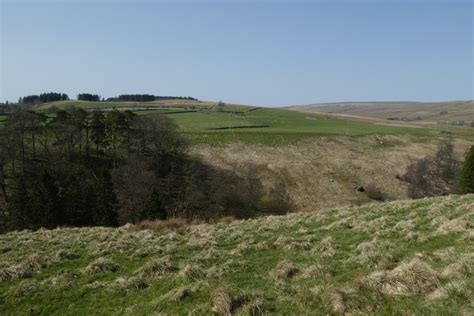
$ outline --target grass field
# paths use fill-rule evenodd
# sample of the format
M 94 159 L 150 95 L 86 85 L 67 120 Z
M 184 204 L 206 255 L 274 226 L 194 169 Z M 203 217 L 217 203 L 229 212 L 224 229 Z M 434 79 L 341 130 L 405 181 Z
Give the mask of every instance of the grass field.
M 105 102 L 63 101 L 44 104 L 34 107 L 35 110 L 44 112 L 53 107 L 63 109 L 74 106 L 90 110 L 97 109 L 106 111 L 115 108 L 121 110 L 132 110 L 138 115 L 151 115 L 157 113 L 165 114 L 176 122 L 180 131 L 194 144 L 206 143 L 213 145 L 220 145 L 232 142 L 238 142 L 256 144 L 277 145 L 294 143 L 304 139 L 321 136 L 335 136 L 392 135 L 411 135 L 419 141 L 427 141 L 438 137 L 445 127 L 441 126 L 428 127 L 388 125 L 375 122 L 353 120 L 312 113 L 302 113 L 285 109 L 269 108 L 259 108 L 248 106 L 229 104 L 220 107 L 214 102 L 207 102 L 183 100 L 170 100 L 168 101 L 144 102 Z M 474 129 L 448 126 L 448 130 L 456 136 L 474 141 Z
M 203 112 L 184 114 L 173 114 L 167 115 L 176 121 L 180 128 L 180 131 L 187 135 L 195 143 L 223 143 L 237 141 L 248 143 L 277 144 L 285 144 L 316 136 L 333 136 L 342 135 L 357 136 L 375 134 L 410 134 L 420 136 L 435 135 L 435 132 L 429 129 L 381 125 L 343 120 L 317 115 L 301 113 L 279 109 L 262 108 L 243 115 L 236 115 L 223 112 Z M 258 128 L 233 128 L 216 131 L 208 131 L 209 128 L 224 127 L 253 126 L 259 126 Z M 259 127 L 268 126 L 263 128 Z
M 174 231 L 164 230 L 138 230 L 133 226 L 114 228 L 84 228 L 13 232 L 0 236 L 0 315 L 38 314 L 51 315 L 103 314 L 116 315 L 206 315 L 214 313 L 221 315 L 260 315 L 269 314 L 288 315 L 347 314 L 404 315 L 408 314 L 439 315 L 473 315 L 474 281 L 472 271 L 474 256 L 473 236 L 474 216 L 474 195 L 465 195 L 367 205 L 362 207 L 333 209 L 211 225 L 183 226 Z
M 165 100 L 149 102 L 93 102 L 85 101 L 70 100 L 66 101 L 61 101 L 42 104 L 34 107 L 35 110 L 40 111 L 46 111 L 51 108 L 54 107 L 58 109 L 66 109 L 69 107 L 80 107 L 87 110 L 102 109 L 110 109 L 114 108 L 121 109 L 128 109 L 132 110 L 139 109 L 149 109 L 165 107 L 187 109 L 191 108 L 202 109 L 209 109 L 216 106 L 215 102 L 189 100 Z M 250 107 L 234 104 L 226 104 L 226 108 L 234 110 L 246 110 Z

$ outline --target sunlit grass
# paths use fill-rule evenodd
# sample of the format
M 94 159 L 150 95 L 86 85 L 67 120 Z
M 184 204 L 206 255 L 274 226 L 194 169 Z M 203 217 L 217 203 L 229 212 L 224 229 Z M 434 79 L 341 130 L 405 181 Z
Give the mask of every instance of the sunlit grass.
M 1 315 L 34 313 L 51 314 L 187 314 L 192 311 L 204 315 L 228 311 L 245 315 L 260 311 L 265 314 L 383 314 L 387 313 L 446 314 L 471 314 L 473 252 L 472 235 L 474 195 L 468 195 L 370 204 L 362 207 L 340 208 L 226 223 L 183 226 L 174 230 L 139 230 L 131 225 L 118 228 L 84 228 L 12 232 L 0 236 L 0 309 Z

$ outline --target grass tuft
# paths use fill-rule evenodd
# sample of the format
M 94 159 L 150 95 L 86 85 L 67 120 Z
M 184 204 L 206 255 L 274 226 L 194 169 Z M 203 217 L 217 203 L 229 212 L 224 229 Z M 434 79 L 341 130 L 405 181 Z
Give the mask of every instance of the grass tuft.
M 101 257 L 99 257 L 99 258 L 90 263 L 88 266 L 83 269 L 83 273 L 92 275 L 93 274 L 98 274 L 118 271 L 119 267 L 120 266 L 110 259 Z
M 284 260 L 279 262 L 275 268 L 274 273 L 274 277 L 277 279 L 282 279 L 291 278 L 295 276 L 299 271 L 292 262 L 287 260 Z
M 213 290 L 209 298 L 209 303 L 211 307 L 212 311 L 222 316 L 231 316 L 235 306 L 235 301 L 232 289 L 228 286 L 220 286 Z
M 176 268 L 173 266 L 169 257 L 159 258 L 153 259 L 145 263 L 141 268 L 136 271 L 137 274 L 143 277 L 160 277 L 176 271 Z

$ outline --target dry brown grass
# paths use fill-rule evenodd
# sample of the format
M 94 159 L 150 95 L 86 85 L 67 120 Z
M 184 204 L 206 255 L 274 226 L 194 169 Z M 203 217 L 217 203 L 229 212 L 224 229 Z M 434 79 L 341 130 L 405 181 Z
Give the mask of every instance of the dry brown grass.
M 389 243 L 380 241 L 377 239 L 373 239 L 373 240 L 365 242 L 360 243 L 355 250 L 355 256 L 350 259 L 354 260 L 360 264 L 365 265 L 370 267 L 374 267 L 385 261 L 389 261 L 391 258 L 390 250 L 392 246 Z
M 165 230 L 174 231 L 178 230 L 186 226 L 188 226 L 188 222 L 185 219 L 181 218 L 170 218 L 172 219 L 162 220 L 148 220 L 142 221 L 134 225 L 136 229 L 143 230 L 147 229 L 152 230 L 156 230 L 161 231 Z
M 474 266 L 474 254 L 470 253 L 471 254 L 463 254 L 456 258 L 456 261 L 444 268 L 441 274 L 443 277 L 456 278 L 468 278 L 472 275 L 472 271 Z
M 415 117 L 420 116 L 423 121 L 420 123 L 441 121 L 443 122 L 457 120 L 469 120 L 474 121 L 474 101 L 451 101 L 449 102 L 358 102 L 336 103 L 327 103 L 294 107 L 293 109 L 298 111 L 314 113 L 319 112 L 337 116 L 346 117 L 346 116 L 369 120 L 379 120 L 384 123 L 388 117 Z M 409 122 L 415 124 L 419 124 L 419 121 Z M 395 123 L 405 124 L 403 122 L 395 121 Z
M 227 224 L 233 222 L 237 220 L 237 218 L 233 216 L 224 216 L 211 221 L 213 223 L 217 224 L 222 223 Z
M 439 225 L 436 231 L 437 236 L 438 235 L 443 235 L 447 234 L 451 232 L 459 232 L 472 231 L 473 228 L 474 230 L 474 224 L 462 217 L 458 218 L 455 218 L 451 220 L 445 219 L 447 218 L 442 218 L 439 223 Z
M 233 291 L 229 286 L 220 286 L 213 290 L 209 298 L 209 303 L 211 307 L 212 311 L 222 316 L 228 316 L 232 315 L 232 313 L 235 307 L 235 300 L 234 296 Z
M 33 271 L 22 264 L 11 264 L 11 265 L 4 267 L 0 268 L 0 281 L 6 281 L 12 279 L 22 279 L 27 278 L 32 276 Z
M 189 281 L 194 281 L 202 279 L 206 277 L 206 275 L 202 267 L 201 267 L 197 265 L 187 264 L 179 271 L 179 275 L 185 279 Z
M 72 288 L 74 285 L 73 281 L 69 280 L 67 280 L 64 276 L 58 275 L 60 276 L 53 276 L 41 282 L 41 286 L 45 287 L 48 289 L 59 289 L 64 290 Z
M 433 291 L 440 286 L 440 274 L 429 266 L 429 265 L 419 259 L 415 258 L 410 261 L 403 262 L 393 270 L 389 271 L 374 272 L 363 280 L 364 285 L 390 295 L 410 296 L 411 295 L 424 295 Z
M 328 300 L 331 307 L 334 312 L 339 314 L 343 314 L 345 310 L 344 297 L 342 292 L 341 291 L 333 290 L 328 295 Z
M 465 280 L 459 280 L 455 281 L 451 281 L 429 294 L 427 297 L 428 300 L 441 300 L 446 299 L 450 296 L 464 297 L 465 298 L 472 301 L 473 297 L 472 296 L 472 292 L 469 286 Z
M 34 280 L 25 280 L 20 283 L 10 291 L 10 295 L 18 297 L 22 297 L 27 295 L 31 293 L 32 292 L 37 291 L 40 287 L 38 283 Z
M 282 279 L 291 278 L 295 276 L 299 271 L 292 262 L 287 260 L 283 260 L 278 263 L 273 272 L 275 278 L 278 279 Z
M 180 288 L 173 289 L 171 290 L 162 297 L 162 299 L 166 300 L 175 301 L 180 301 L 185 299 L 186 298 L 191 296 L 192 295 L 192 291 L 189 288 L 185 287 L 178 287 Z
M 198 219 L 193 219 L 189 221 L 183 218 L 172 218 L 164 220 L 145 220 L 135 224 L 127 227 L 129 229 L 141 230 L 170 231 L 179 231 L 189 227 L 205 224 L 206 222 L 202 220 Z M 209 223 L 216 224 L 228 224 L 237 220 L 234 216 L 226 216 L 222 217 L 214 218 L 209 220 Z
M 33 271 L 38 271 L 42 268 L 46 267 L 49 263 L 49 259 L 45 256 L 41 254 L 35 252 L 28 256 L 23 262 L 24 265 Z
M 214 166 L 239 172 L 239 166 L 246 164 L 251 164 L 259 166 L 258 175 L 263 181 L 264 186 L 269 187 L 277 181 L 284 181 L 287 185 L 288 192 L 298 209 L 318 209 L 351 205 L 361 201 L 361 196 L 365 197 L 365 202 L 370 201 L 366 196 L 353 190 L 356 182 L 365 186 L 372 183 L 393 199 L 407 199 L 406 183 L 396 179 L 396 175 L 404 173 L 407 166 L 416 160 L 433 153 L 436 147 L 436 143 L 414 143 L 409 137 L 401 136 L 366 136 L 356 138 L 344 137 L 322 137 L 315 139 L 302 141 L 297 144 L 289 146 L 274 146 L 239 144 L 229 144 L 223 147 L 213 147 L 206 145 L 199 145 L 192 148 L 192 153 Z M 455 146 L 457 154 L 461 156 L 470 144 L 463 140 L 456 140 Z M 373 149 L 380 145 L 380 141 L 390 145 L 382 149 Z
M 144 277 L 160 277 L 176 271 L 176 269 L 173 265 L 169 257 L 159 258 L 153 259 L 145 263 L 141 268 L 136 271 L 137 274 Z
M 331 236 L 327 236 L 329 237 L 325 237 L 320 243 L 319 250 L 319 254 L 325 257 L 332 257 L 336 254 L 336 250 L 334 247 L 333 240 Z
M 86 274 L 97 274 L 101 273 L 114 272 L 118 271 L 119 267 L 118 263 L 117 265 L 113 260 L 107 258 L 101 257 L 99 257 L 99 258 L 90 263 L 88 266 L 83 269 L 83 273 Z
M 84 293 L 98 294 L 103 303 L 110 296 L 111 302 L 103 310 L 117 307 L 118 312 L 127 314 L 129 299 L 123 299 L 128 295 L 143 307 L 130 313 L 140 314 L 156 310 L 170 314 L 184 314 L 191 309 L 191 315 L 208 315 L 212 313 L 239 315 L 289 314 L 288 310 L 304 315 L 315 311 L 319 314 L 371 315 L 388 311 L 393 307 L 395 313 L 432 312 L 443 307 L 443 312 L 451 307 L 456 315 L 468 310 L 473 290 L 471 285 L 473 261 L 472 247 L 464 238 L 469 229 L 462 225 L 460 231 L 455 224 L 453 233 L 438 235 L 437 230 L 444 223 L 453 223 L 454 219 L 471 220 L 473 195 L 386 203 L 373 203 L 360 208 L 343 208 L 239 221 L 216 225 L 204 224 L 189 226 L 183 231 L 167 230 L 137 230 L 131 225 L 115 228 L 95 228 L 65 229 L 35 232 L 13 232 L 0 236 L 0 248 L 7 246 L 13 248 L 0 256 L 0 278 L 8 280 L 0 286 L 6 289 L 4 302 L 15 308 L 11 302 L 31 302 L 52 297 L 80 299 Z M 112 273 L 93 260 L 109 258 L 120 264 L 119 273 Z M 419 236 L 414 242 L 407 243 L 402 229 Z M 216 284 L 231 284 L 219 290 L 206 302 Z M 111 252 L 107 256 L 94 254 L 95 250 Z M 71 261 L 73 254 L 81 254 L 81 260 Z M 19 279 L 28 276 L 33 277 L 23 284 Z M 86 269 L 101 272 L 87 274 Z M 418 242 L 423 237 L 429 238 L 426 242 Z M 255 273 L 255 282 L 249 273 Z
M 26 257 L 26 258 L 19 263 L 6 262 L 2 262 L 0 266 L 0 281 L 6 281 L 12 279 L 22 279 L 30 277 L 35 273 L 48 266 L 50 260 L 45 256 L 36 252 L 34 252 Z
M 328 278 L 334 276 L 334 272 L 328 267 L 320 264 L 316 264 L 305 268 L 302 270 L 298 277 L 305 279 L 315 279 Z
M 121 290 L 142 290 L 147 289 L 149 285 L 146 281 L 141 278 L 131 276 L 133 277 L 120 277 L 116 279 L 113 286 Z
M 79 255 L 70 250 L 59 249 L 56 254 L 56 258 L 59 260 L 73 260 L 79 258 Z
M 240 308 L 236 314 L 240 316 L 259 316 L 268 315 L 269 313 L 274 311 L 274 307 L 266 301 L 261 297 L 256 297 L 247 302 Z

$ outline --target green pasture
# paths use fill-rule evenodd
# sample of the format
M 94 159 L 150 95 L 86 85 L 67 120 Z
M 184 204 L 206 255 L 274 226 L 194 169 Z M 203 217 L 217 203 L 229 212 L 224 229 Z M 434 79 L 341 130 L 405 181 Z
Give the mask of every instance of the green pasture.
M 447 131 L 456 137 L 474 141 L 474 129 L 466 127 L 442 126 L 423 127 L 387 125 L 358 121 L 353 121 L 317 114 L 302 113 L 285 109 L 271 108 L 260 108 L 233 104 L 217 105 L 216 103 L 187 100 L 165 100 L 153 102 L 92 102 L 72 100 L 48 103 L 36 106 L 35 110 L 48 113 L 52 108 L 61 109 L 66 109 L 70 107 L 80 107 L 86 110 L 91 111 L 96 109 L 104 111 L 115 109 L 132 111 L 138 115 L 151 115 L 161 113 L 175 121 L 181 133 L 193 143 L 207 143 L 213 145 L 217 145 L 234 142 L 274 145 L 294 143 L 304 139 L 321 136 L 349 136 L 353 137 L 368 135 L 411 135 L 414 140 L 427 141 L 440 138 L 444 135 L 442 131 Z M 5 121 L 5 116 L 0 116 L 0 125 Z

